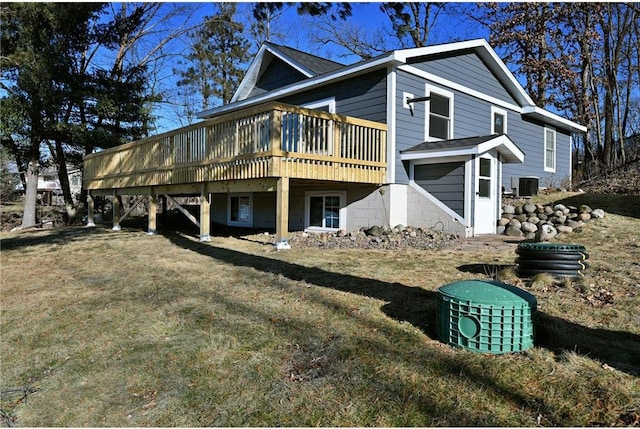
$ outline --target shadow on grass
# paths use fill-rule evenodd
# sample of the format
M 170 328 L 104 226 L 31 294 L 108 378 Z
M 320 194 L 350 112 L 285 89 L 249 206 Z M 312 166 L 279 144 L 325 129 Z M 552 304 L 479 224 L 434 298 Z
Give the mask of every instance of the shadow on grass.
M 284 276 L 289 279 L 381 300 L 387 302 L 381 309 L 388 316 L 398 321 L 410 323 L 432 339 L 436 339 L 436 313 L 437 293 L 419 288 L 346 274 L 330 272 L 314 267 L 307 267 L 287 262 L 196 242 L 176 233 L 170 233 L 165 236 L 175 244 L 181 247 L 236 266 L 249 267 L 261 271 Z M 557 352 L 564 351 L 575 351 L 591 357 L 632 375 L 640 375 L 640 336 L 630 333 L 588 328 L 538 311 L 537 318 L 537 345 Z M 472 272 L 484 273 L 484 264 L 475 264 L 466 267 Z

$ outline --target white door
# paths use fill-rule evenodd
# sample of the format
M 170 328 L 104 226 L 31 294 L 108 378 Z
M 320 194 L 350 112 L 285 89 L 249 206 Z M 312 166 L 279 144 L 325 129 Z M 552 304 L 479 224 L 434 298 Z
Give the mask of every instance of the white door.
M 496 230 L 497 216 L 498 187 L 497 178 L 498 162 L 495 157 L 487 153 L 476 158 L 475 173 L 475 191 L 474 234 L 495 234 Z

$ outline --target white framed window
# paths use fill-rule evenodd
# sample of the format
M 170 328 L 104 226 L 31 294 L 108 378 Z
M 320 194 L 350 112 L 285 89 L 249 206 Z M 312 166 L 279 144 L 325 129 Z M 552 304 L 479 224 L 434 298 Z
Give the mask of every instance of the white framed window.
M 346 218 L 347 214 L 346 207 L 346 191 L 310 191 L 305 193 L 305 226 L 308 231 L 333 231 L 341 229 L 346 230 Z
M 426 94 L 429 99 L 426 106 L 427 113 L 425 131 L 427 141 L 447 140 L 453 138 L 453 128 L 454 97 L 453 92 L 427 85 L 426 90 Z
M 246 194 L 229 194 L 227 208 L 227 223 L 231 226 L 236 226 L 253 227 L 253 196 L 250 192 Z
M 329 113 L 334 113 L 335 115 L 336 109 L 336 104 L 335 97 L 332 97 L 320 100 L 300 105 L 302 107 L 312 109 L 325 111 Z
M 556 172 L 556 130 L 552 128 L 544 127 L 544 170 L 550 172 Z
M 491 110 L 491 134 L 507 134 L 507 111 L 503 109 L 498 108 L 492 105 Z

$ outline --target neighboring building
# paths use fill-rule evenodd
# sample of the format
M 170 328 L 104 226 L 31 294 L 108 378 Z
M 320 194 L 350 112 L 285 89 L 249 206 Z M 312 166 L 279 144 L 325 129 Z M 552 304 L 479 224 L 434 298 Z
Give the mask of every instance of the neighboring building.
M 85 157 L 85 184 L 91 195 L 132 194 L 202 195 L 202 237 L 208 234 L 209 203 L 211 207 L 211 220 L 218 223 L 276 229 L 282 238 L 291 230 L 350 230 L 378 224 L 436 227 L 468 236 L 495 232 L 503 191 L 524 186 L 529 190 L 551 180 L 571 179 L 571 133 L 587 131 L 584 127 L 534 105 L 532 100 L 484 39 L 395 51 L 348 66 L 285 47 L 267 43 L 259 50 L 230 104 L 201 113 L 202 123 Z

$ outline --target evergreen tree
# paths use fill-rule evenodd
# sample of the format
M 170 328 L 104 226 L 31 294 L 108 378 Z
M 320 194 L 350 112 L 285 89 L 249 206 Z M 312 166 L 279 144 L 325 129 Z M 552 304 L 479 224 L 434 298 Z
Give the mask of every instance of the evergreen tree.
M 244 74 L 243 64 L 249 60 L 249 50 L 250 44 L 243 34 L 244 26 L 235 20 L 236 4 L 232 3 L 219 3 L 215 5 L 218 10 L 216 14 L 211 16 L 205 16 L 203 24 L 191 36 L 193 43 L 191 50 L 185 57 L 190 65 L 184 70 L 179 71 L 181 78 L 178 85 L 188 89 L 186 91 L 197 92 L 200 96 L 203 111 L 217 104 L 228 104 Z

